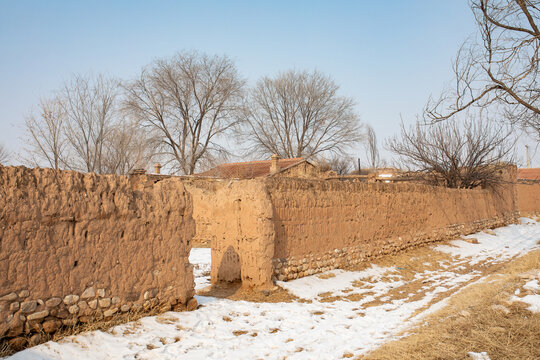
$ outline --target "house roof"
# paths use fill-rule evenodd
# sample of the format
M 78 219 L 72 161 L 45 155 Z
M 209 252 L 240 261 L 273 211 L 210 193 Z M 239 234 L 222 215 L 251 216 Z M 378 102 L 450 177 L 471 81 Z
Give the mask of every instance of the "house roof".
M 271 160 L 263 160 L 261 161 L 256 161 L 232 163 L 222 164 L 202 173 L 196 174 L 198 176 L 225 178 L 236 178 L 247 179 L 269 175 L 270 173 Z M 307 161 L 303 158 L 290 158 L 288 159 L 278 159 L 278 165 L 281 171 L 292 167 Z
M 517 169 L 517 175 L 518 179 L 536 180 L 540 180 L 540 168 L 520 168 L 522 169 Z

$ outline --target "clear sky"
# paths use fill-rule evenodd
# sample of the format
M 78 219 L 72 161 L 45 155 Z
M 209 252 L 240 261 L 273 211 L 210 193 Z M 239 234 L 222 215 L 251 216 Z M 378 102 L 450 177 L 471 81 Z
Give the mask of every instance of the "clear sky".
M 466 0 L 307 1 L 133 1 L 58 1 L 0 0 L 0 141 L 11 151 L 19 151 L 24 118 L 37 103 L 40 96 L 46 96 L 59 87 L 73 73 L 103 73 L 125 79 L 136 76 L 142 67 L 156 58 L 169 56 L 181 50 L 198 50 L 212 54 L 225 54 L 234 59 L 241 74 L 252 84 L 260 77 L 291 69 L 316 69 L 332 76 L 341 87 L 341 94 L 355 98 L 362 121 L 373 126 L 380 141 L 399 130 L 400 114 L 406 122 L 413 122 L 431 93 L 438 94 L 445 83 L 452 79 L 451 62 L 461 42 L 475 31 L 474 20 Z

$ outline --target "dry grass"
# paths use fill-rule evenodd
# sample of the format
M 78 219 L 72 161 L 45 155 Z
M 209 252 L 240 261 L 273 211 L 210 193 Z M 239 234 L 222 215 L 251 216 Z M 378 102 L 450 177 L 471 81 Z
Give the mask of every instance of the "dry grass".
M 317 276 L 320 279 L 327 279 L 334 278 L 335 276 L 335 274 L 333 273 L 324 273 Z
M 244 335 L 248 333 L 248 331 L 242 330 L 235 330 L 237 331 L 233 331 L 233 334 L 236 336 Z
M 540 251 L 534 251 L 499 268 L 499 273 L 489 277 L 486 281 L 467 287 L 450 299 L 448 306 L 426 319 L 425 323 L 413 330 L 411 335 L 386 344 L 360 359 L 469 359 L 467 355 L 468 351 L 487 352 L 491 359 L 540 359 L 540 315 L 531 313 L 523 303 L 517 302 L 512 303 L 508 301 L 515 289 L 521 287 L 525 282 L 518 274 L 534 269 L 540 269 Z M 508 313 L 500 310 L 509 309 Z
M 3 358 L 12 355 L 14 352 L 10 347 L 6 341 L 0 341 L 0 358 Z
M 205 296 L 210 296 L 220 298 L 224 298 L 236 301 L 241 300 L 253 302 L 276 303 L 283 302 L 302 301 L 281 287 L 277 287 L 270 291 L 260 291 L 242 287 L 240 282 L 234 282 L 232 283 L 224 283 L 216 284 L 208 288 L 198 291 L 198 295 Z

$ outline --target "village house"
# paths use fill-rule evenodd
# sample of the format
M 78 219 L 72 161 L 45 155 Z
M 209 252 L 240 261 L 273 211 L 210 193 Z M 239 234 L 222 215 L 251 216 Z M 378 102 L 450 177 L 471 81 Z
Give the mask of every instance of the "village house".
M 316 165 L 304 158 L 292 158 L 280 159 L 278 155 L 274 154 L 270 160 L 253 161 L 221 164 L 207 171 L 195 175 L 199 177 L 224 178 L 249 179 L 267 176 L 278 176 L 304 178 L 325 178 L 331 174 L 327 171 L 323 170 Z

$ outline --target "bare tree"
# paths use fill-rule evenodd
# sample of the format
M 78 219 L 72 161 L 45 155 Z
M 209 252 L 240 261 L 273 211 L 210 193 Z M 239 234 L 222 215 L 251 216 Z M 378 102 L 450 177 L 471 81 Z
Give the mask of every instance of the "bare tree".
M 54 97 L 47 99 L 41 99 L 39 106 L 39 115 L 32 114 L 25 120 L 26 132 L 28 138 L 26 141 L 27 148 L 25 149 L 27 156 L 22 159 L 33 166 L 38 166 L 43 163 L 54 169 L 59 169 L 65 166 L 63 158 L 66 148 L 66 136 L 64 127 L 65 123 L 65 114 L 62 104 L 58 97 Z
M 332 157 L 328 158 L 321 157 L 315 160 L 314 160 L 320 171 L 326 172 L 327 171 L 333 171 L 339 175 L 345 175 L 350 173 L 353 168 L 352 160 L 351 158 L 338 155 L 333 155 Z
M 140 168 L 147 169 L 157 154 L 155 150 L 158 142 L 157 136 L 150 130 L 143 128 L 135 121 L 125 119 L 112 125 L 107 133 L 103 146 L 102 165 L 102 169 L 104 173 L 129 174 L 132 170 Z
M 33 166 L 48 166 L 55 169 L 71 169 L 88 172 L 125 174 L 137 167 L 147 167 L 155 154 L 156 146 L 152 132 L 141 128 L 137 122 L 124 116 L 117 106 L 118 99 L 116 81 L 99 76 L 94 77 L 77 75 L 63 85 L 62 89 L 53 97 L 40 100 L 38 115 L 33 114 L 26 119 L 26 147 L 22 160 Z
M 365 150 L 366 150 L 366 154 L 369 164 L 372 169 L 376 169 L 379 165 L 380 159 L 377 142 L 376 134 L 373 128 L 368 124 L 366 134 L 366 140 L 364 144 Z
M 513 146 L 515 142 L 511 140 L 512 129 L 502 124 L 487 121 L 475 120 L 466 121 L 462 124 L 452 118 L 446 122 L 427 126 L 419 123 L 407 130 L 402 123 L 401 128 L 401 137 L 396 136 L 388 141 L 388 148 L 399 156 L 404 164 L 410 169 L 425 173 L 426 178 L 438 182 L 442 180 L 446 186 L 454 188 L 470 188 L 495 184 L 500 180 L 499 171 L 513 161 Z
M 10 156 L 9 152 L 6 149 L 1 143 L 0 146 L 0 164 L 6 164 Z
M 360 141 L 361 137 L 359 118 L 354 110 L 354 101 L 350 98 L 338 96 L 339 86 L 329 77 L 318 72 L 296 71 L 289 71 L 272 78 L 266 77 L 260 80 L 251 91 L 242 114 L 243 125 L 242 130 L 243 139 L 250 143 L 253 150 L 264 156 L 271 154 L 277 154 L 282 157 L 310 157 L 321 154 L 341 154 Z
M 115 101 L 117 94 L 117 81 L 100 76 L 93 77 L 76 75 L 64 85 L 60 95 L 62 108 L 66 118 L 65 124 L 66 128 L 65 135 L 70 146 L 70 151 L 66 158 L 65 163 L 68 168 L 83 171 L 101 173 L 105 172 L 103 161 L 103 153 L 108 131 L 109 131 L 115 115 Z
M 194 174 L 199 162 L 213 157 L 225 150 L 218 142 L 236 122 L 234 114 L 241 99 L 244 82 L 239 76 L 234 64 L 228 57 L 210 56 L 193 52 L 178 54 L 172 58 L 155 61 L 149 68 L 143 70 L 139 78 L 126 86 L 127 97 L 126 108 L 138 119 L 159 131 L 162 136 L 161 147 L 174 162 L 174 167 L 185 174 Z
M 527 129 L 532 130 L 536 137 L 540 137 L 540 111 L 539 66 L 540 31 L 538 25 L 540 18 L 540 1 L 534 0 L 471 0 L 471 8 L 475 17 L 479 33 L 480 41 L 470 40 L 464 43 L 458 52 L 453 68 L 455 79 L 453 86 L 443 92 L 437 100 L 429 99 L 424 112 L 425 121 L 435 122 L 448 119 L 461 112 L 476 107 L 483 108 L 495 105 L 512 123 L 518 123 Z

